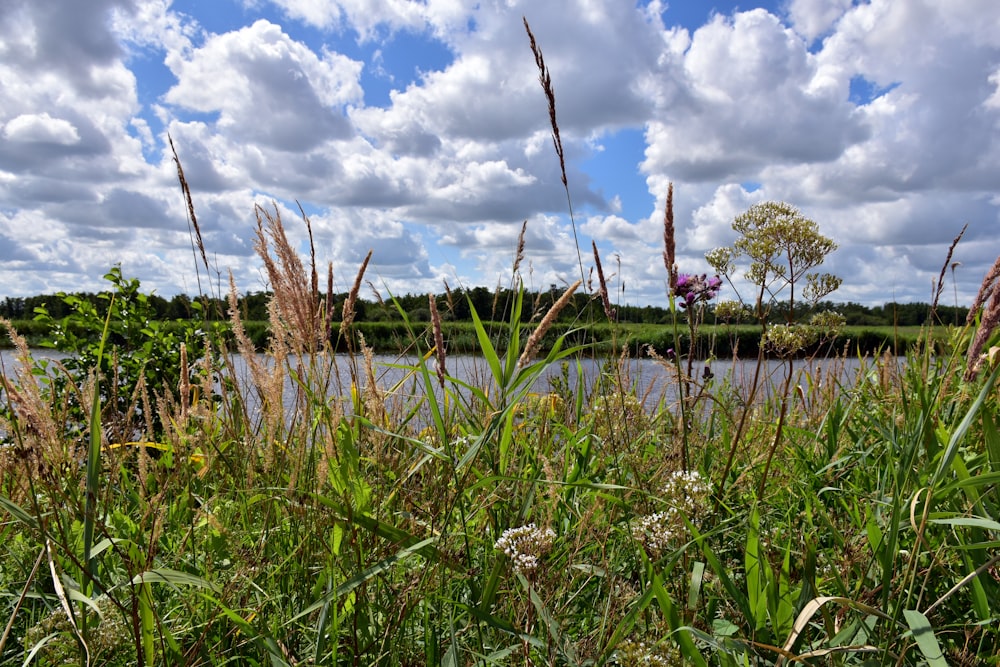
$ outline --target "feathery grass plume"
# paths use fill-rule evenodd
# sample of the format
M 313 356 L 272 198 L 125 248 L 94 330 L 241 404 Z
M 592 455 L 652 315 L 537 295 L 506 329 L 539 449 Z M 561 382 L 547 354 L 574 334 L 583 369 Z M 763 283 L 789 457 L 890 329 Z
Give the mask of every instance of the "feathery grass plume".
M 369 250 L 360 267 L 351 289 L 343 307 L 341 324 L 340 329 L 340 335 L 343 336 L 353 322 L 355 315 L 355 308 L 358 295 L 366 269 L 373 254 L 373 250 Z
M 448 306 L 448 310 L 450 313 L 454 313 L 454 306 L 453 295 L 447 280 L 443 280 L 444 285 L 446 294 L 446 299 Z
M 374 395 L 376 399 L 375 404 L 379 406 L 384 410 L 384 401 L 380 399 L 382 391 L 376 379 L 375 372 L 374 352 L 370 346 L 368 346 L 363 333 L 358 332 L 358 336 L 359 346 L 364 359 L 364 366 L 367 389 L 370 394 Z
M 446 358 L 441 321 L 434 295 L 429 293 L 428 298 L 435 349 L 435 355 L 437 363 L 437 374 L 440 386 L 445 388 L 446 366 Z
M 529 38 L 530 48 L 534 56 L 539 73 L 539 80 L 547 100 L 553 143 L 560 165 L 562 182 L 564 186 L 568 186 L 565 164 L 564 151 L 556 116 L 555 97 L 550 73 L 545 63 L 542 52 L 531 29 L 526 17 L 523 17 L 523 23 Z
M 676 263 L 676 253 L 675 230 L 673 203 L 673 183 L 668 183 L 668 191 L 665 205 L 664 228 L 664 250 L 663 257 L 668 276 L 669 291 L 672 295 L 677 285 L 678 275 L 678 271 Z
M 566 194 L 569 213 L 578 258 L 581 280 L 585 278 L 583 263 L 570 193 L 568 186 L 564 151 L 556 115 L 555 96 L 550 73 L 545 63 L 542 52 L 531 29 L 526 17 L 522 17 L 524 26 L 528 36 L 531 50 L 534 56 L 539 75 L 539 80 L 547 101 L 551 129 L 554 147 L 559 161 L 562 182 Z
M 939 300 L 944 288 L 945 275 L 950 264 L 955 249 L 957 245 L 967 229 L 968 224 L 965 224 L 959 233 L 952 242 L 947 252 L 946 258 L 939 275 L 935 292 L 930 311 L 932 321 L 934 320 L 939 302 Z
M 519 233 L 512 273 L 512 275 L 517 275 L 520 265 L 524 258 L 525 240 L 527 220 L 525 220 Z
M 991 268 L 987 273 L 984 278 L 968 313 L 966 323 L 969 325 L 973 325 L 978 317 L 980 308 L 983 306 L 993 293 L 1000 278 L 1000 256 L 998 256 Z
M 575 291 L 583 282 L 578 280 L 567 289 L 553 305 L 529 337 L 523 352 L 518 361 L 518 367 L 524 367 L 529 363 L 536 353 L 544 336 L 555 322 L 561 310 L 570 302 Z
M 616 318 L 616 311 L 611 305 L 606 282 L 596 242 L 592 240 L 592 246 L 598 278 L 599 288 L 599 292 L 601 299 L 604 312 L 607 318 L 610 322 L 614 322 Z
M 178 179 L 186 202 L 189 227 L 189 235 L 193 227 L 192 244 L 192 251 L 193 255 L 196 246 L 200 253 L 201 259 L 208 275 L 210 271 L 207 255 L 195 212 L 190 188 L 187 182 L 171 135 L 168 132 L 168 140 L 177 170 Z M 203 293 L 200 280 L 200 271 L 198 267 L 197 257 L 195 257 L 196 278 L 198 283 L 199 293 Z
M 239 314 L 238 295 L 234 278 L 231 271 L 229 277 L 230 287 L 228 297 L 230 323 L 237 350 L 246 366 L 250 381 L 260 400 L 270 433 L 275 433 L 281 417 L 283 390 L 283 379 L 275 376 L 281 376 L 281 363 L 285 356 L 284 336 L 272 335 L 270 344 L 272 355 L 275 359 L 274 369 L 268 370 L 262 363 L 252 342 L 247 335 Z M 231 360 L 227 358 L 227 373 L 232 377 L 236 377 L 237 373 Z M 244 412 L 247 408 L 247 400 L 233 400 L 227 404 L 239 406 Z M 244 423 L 249 422 L 249 415 L 245 412 L 237 417 Z M 268 311 L 272 318 L 272 330 L 274 326 L 272 311 L 274 298 L 268 305 Z
M 966 326 L 973 326 L 979 317 L 979 325 L 967 353 L 967 361 L 965 375 L 966 381 L 972 381 L 978 376 L 983 360 L 983 349 L 1000 321 L 1000 291 L 996 288 L 1000 279 L 1000 257 L 999 255 L 985 276 L 967 315 Z
M 15 452 L 20 451 L 37 461 L 43 461 L 50 465 L 60 465 L 68 454 L 53 416 L 55 412 L 45 399 L 43 389 L 38 378 L 32 371 L 34 364 L 26 340 L 19 335 L 10 321 L 0 318 L 0 324 L 6 331 L 15 348 L 18 367 L 15 372 L 16 384 L 7 377 L 5 369 L 0 369 L 0 390 L 5 394 L 4 400 L 11 410 L 15 424 L 0 415 L 0 427 L 9 434 L 18 434 L 22 437 L 15 447 Z
M 968 382 L 975 380 L 981 369 L 984 358 L 983 349 L 997 327 L 1000 323 L 1000 292 L 994 285 L 990 290 L 990 297 L 983 310 L 980 322 L 968 351 L 965 378 Z
M 385 303 L 380 293 L 371 280 L 367 280 L 366 283 L 371 291 L 373 296 L 375 300 L 378 304 L 380 308 L 385 308 Z
M 259 205 L 255 205 L 257 227 L 254 248 L 264 263 L 273 294 L 269 307 L 273 309 L 273 317 L 272 336 L 286 335 L 297 354 L 309 354 L 316 351 L 322 330 L 318 315 L 318 305 L 311 285 L 312 281 L 307 275 L 299 255 L 288 239 L 276 203 L 273 213 Z

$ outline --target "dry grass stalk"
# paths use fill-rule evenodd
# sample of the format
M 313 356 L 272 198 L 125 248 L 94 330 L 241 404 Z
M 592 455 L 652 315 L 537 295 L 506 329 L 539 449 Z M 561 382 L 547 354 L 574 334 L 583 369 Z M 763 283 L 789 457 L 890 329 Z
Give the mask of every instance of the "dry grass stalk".
M 966 324 L 970 326 L 974 325 L 979 317 L 979 325 L 968 351 L 965 375 L 965 380 L 972 381 L 978 376 L 983 360 L 983 349 L 1000 321 L 1000 291 L 996 288 L 1000 280 L 1000 257 L 999 255 L 986 275 L 968 313 Z
M 328 263 L 327 282 L 327 288 L 324 309 L 324 340 L 328 341 L 331 340 L 332 330 L 333 306 L 333 301 L 334 275 L 332 262 Z
M 316 268 L 316 257 L 314 239 L 311 225 L 311 221 L 298 201 L 296 201 L 301 215 L 306 225 L 309 242 L 310 254 L 310 269 L 312 294 L 314 299 L 318 299 L 318 274 Z
M 189 411 L 191 390 L 189 372 L 186 344 L 182 342 L 180 346 L 180 378 L 179 382 L 180 406 L 180 419 L 181 423 L 186 423 Z
M 513 267 L 512 275 L 517 275 L 521 262 L 523 261 L 524 255 L 527 221 L 526 219 L 523 223 L 519 234 Z
M 446 366 L 446 356 L 441 321 L 435 298 L 433 294 L 428 294 L 428 298 L 434 342 L 435 354 L 437 365 L 436 370 L 440 386 L 445 388 Z
M 209 270 L 209 264 L 207 260 L 207 255 L 195 212 L 190 188 L 186 180 L 183 169 L 171 136 L 168 133 L 168 139 L 169 143 L 177 170 L 178 178 L 186 204 L 189 224 L 193 229 L 193 240 L 199 251 L 204 266 L 207 273 Z M 199 291 L 201 291 L 200 280 L 200 271 L 197 270 L 198 266 L 196 260 L 195 264 L 196 274 L 199 284 Z
M 677 285 L 678 273 L 676 262 L 676 252 L 675 229 L 673 205 L 673 182 L 668 184 L 668 191 L 665 205 L 664 228 L 664 261 L 668 276 L 670 293 L 673 293 Z
M 322 328 L 316 295 L 312 288 L 312 281 L 307 275 L 299 255 L 288 239 L 276 204 L 273 213 L 258 205 L 255 208 L 257 227 L 254 248 L 264 263 L 273 294 L 269 308 L 273 305 L 272 336 L 286 335 L 296 353 L 307 354 L 315 352 L 321 340 Z
M 571 300 L 576 289 L 581 285 L 581 281 L 577 280 L 567 289 L 553 305 L 539 324 L 529 337 L 524 350 L 518 361 L 518 367 L 525 367 L 535 355 L 545 335 L 555 322 L 559 314 Z
M 5 369 L 0 369 L 0 387 L 5 395 L 5 401 L 12 411 L 14 419 L 0 417 L 0 427 L 9 433 L 19 435 L 19 441 L 13 449 L 14 453 L 30 461 L 44 461 L 51 465 L 58 465 L 65 461 L 69 452 L 65 451 L 54 417 L 55 411 L 46 401 L 38 378 L 32 371 L 34 363 L 25 339 L 17 333 L 10 321 L 0 318 L 0 324 L 6 331 L 15 348 L 18 367 L 14 373 L 15 383 L 9 379 Z
M 592 241 L 592 246 L 598 278 L 599 288 L 599 292 L 604 312 L 609 321 L 614 322 L 616 318 L 616 311 L 612 306 L 610 301 L 608 289 L 601 262 L 598 249 L 595 241 Z
M 373 250 L 369 250 L 361 265 L 351 289 L 343 307 L 341 324 L 340 329 L 340 336 L 344 335 L 353 322 L 355 314 L 355 308 L 363 277 L 373 253 Z
M 954 239 L 949 248 L 944 263 L 940 272 L 934 296 L 931 307 L 931 320 L 936 313 L 940 297 L 943 291 L 946 272 L 951 263 L 952 256 L 957 245 L 967 229 L 968 225 L 966 224 Z

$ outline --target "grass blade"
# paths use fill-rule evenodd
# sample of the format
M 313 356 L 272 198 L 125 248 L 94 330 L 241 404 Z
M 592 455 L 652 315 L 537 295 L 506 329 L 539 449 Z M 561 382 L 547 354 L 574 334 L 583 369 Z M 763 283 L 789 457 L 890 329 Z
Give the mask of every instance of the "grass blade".
M 924 614 L 917 610 L 905 609 L 903 614 L 912 632 L 917 645 L 930 667 L 948 667 L 948 663 L 945 658 L 928 619 Z

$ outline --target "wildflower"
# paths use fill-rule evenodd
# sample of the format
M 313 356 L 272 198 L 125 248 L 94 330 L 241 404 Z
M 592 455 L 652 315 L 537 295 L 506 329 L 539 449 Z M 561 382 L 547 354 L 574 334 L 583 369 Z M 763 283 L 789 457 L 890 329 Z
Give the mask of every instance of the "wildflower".
M 658 555 L 666 551 L 675 540 L 682 534 L 677 531 L 678 516 L 674 508 L 641 517 L 632 525 L 632 536 L 638 542 L 651 554 Z
M 717 296 L 722 283 L 721 278 L 717 275 L 708 278 L 706 274 L 697 275 L 691 274 L 679 274 L 673 292 L 675 297 L 679 299 L 682 308 L 689 308 L 700 302 L 707 302 Z
M 658 557 L 686 536 L 687 527 L 686 522 L 696 522 L 710 511 L 709 496 L 712 488 L 697 471 L 675 471 L 669 475 L 667 481 L 661 489 L 661 494 L 668 506 L 666 510 L 641 517 L 632 526 L 632 536 L 638 542 L 654 557 Z
M 806 348 L 816 340 L 815 331 L 801 325 L 793 325 L 771 324 L 764 334 L 762 341 L 767 349 L 780 357 L 785 358 L 793 356 Z
M 524 526 L 505 530 L 495 544 L 495 548 L 501 551 L 512 560 L 514 570 L 520 574 L 526 574 L 538 567 L 541 557 L 551 548 L 556 536 L 551 528 L 539 529 L 533 522 Z
M 725 300 L 717 303 L 714 309 L 714 314 L 717 320 L 728 323 L 738 323 L 750 315 L 749 311 L 738 301 L 730 300 Z
M 640 666 L 661 667 L 668 667 L 672 665 L 680 664 L 679 659 L 669 653 L 668 648 L 657 643 L 641 639 L 626 639 L 618 645 L 614 655 L 615 664 L 625 667 Z
M 670 474 L 667 481 L 661 489 L 662 496 L 672 507 L 681 512 L 691 521 L 706 513 L 710 509 L 709 497 L 712 491 L 711 486 L 701 475 L 698 471 L 686 471 L 680 470 Z

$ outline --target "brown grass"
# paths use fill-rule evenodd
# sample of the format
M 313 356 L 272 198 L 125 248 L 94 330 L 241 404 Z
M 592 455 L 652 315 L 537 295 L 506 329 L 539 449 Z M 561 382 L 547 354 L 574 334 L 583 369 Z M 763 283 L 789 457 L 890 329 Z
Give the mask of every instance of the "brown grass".
M 599 288 L 599 294 L 601 299 L 604 312 L 610 323 L 616 321 L 616 311 L 612 306 L 610 300 L 606 281 L 596 242 L 592 241 L 592 246 L 598 278 Z
M 669 289 L 672 294 L 677 285 L 678 273 L 676 262 L 676 252 L 675 229 L 673 205 L 673 182 L 668 184 L 668 191 L 665 205 L 664 228 L 664 261 L 669 279 Z
M 365 272 L 373 253 L 370 249 L 360 267 L 348 296 L 343 307 L 340 334 L 343 336 L 353 322 L 355 314 L 356 303 Z
M 555 322 L 561 310 L 570 302 L 575 291 L 581 285 L 582 281 L 578 280 L 571 285 L 553 305 L 539 324 L 529 337 L 524 350 L 518 361 L 518 367 L 525 367 L 536 354 L 544 336 Z
M 986 274 L 967 316 L 967 325 L 973 326 L 982 311 L 979 325 L 967 354 L 965 377 L 966 381 L 973 381 L 979 374 L 983 361 L 983 348 L 1000 322 L 1000 290 L 996 289 L 1000 278 L 1000 255 Z

